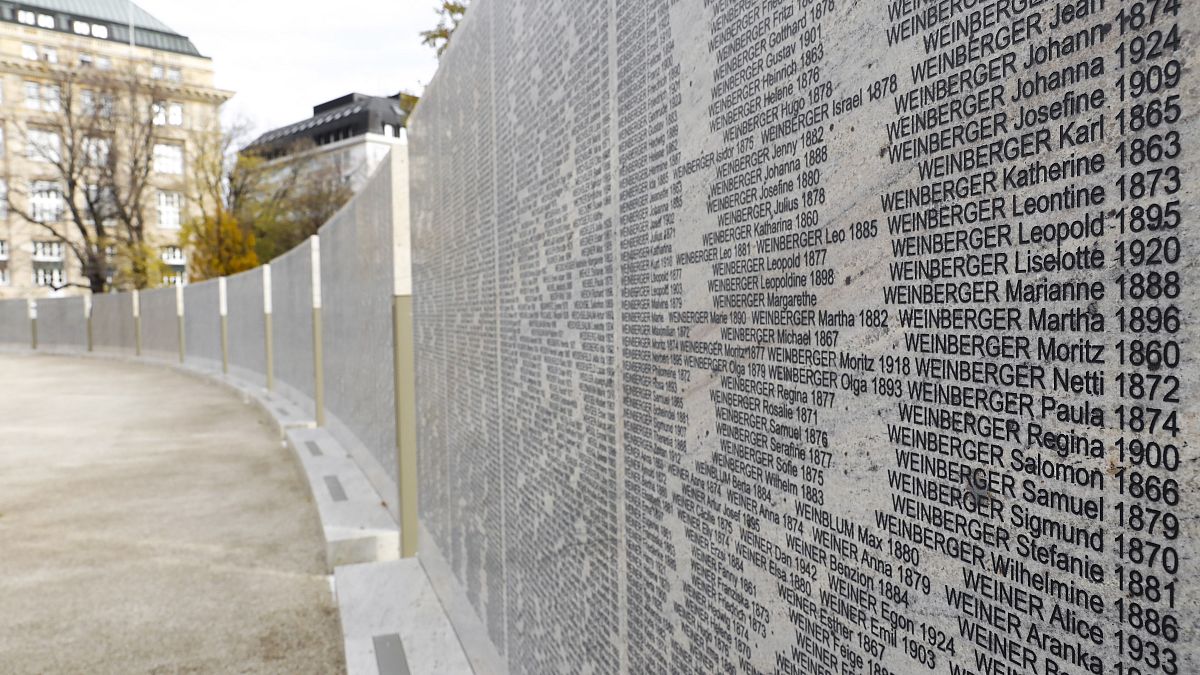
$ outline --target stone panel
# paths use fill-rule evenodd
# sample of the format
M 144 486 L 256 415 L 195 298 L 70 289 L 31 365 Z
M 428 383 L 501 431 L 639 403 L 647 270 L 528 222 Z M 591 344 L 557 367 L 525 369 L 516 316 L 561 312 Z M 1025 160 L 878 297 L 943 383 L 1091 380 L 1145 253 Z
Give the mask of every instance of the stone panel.
M 140 291 L 139 296 L 143 344 L 143 349 L 146 354 L 162 359 L 179 360 L 179 326 L 177 310 L 176 287 L 167 287 Z
M 266 356 L 264 302 L 264 267 L 260 267 L 227 277 L 229 356 L 231 370 L 265 386 L 266 382 Z
M 188 365 L 220 369 L 222 360 L 219 294 L 219 279 L 212 279 L 188 285 L 184 288 L 184 311 L 185 357 Z
M 448 122 L 443 133 L 411 137 L 412 192 L 444 206 L 444 219 L 435 219 L 434 210 L 412 205 L 414 292 L 417 376 L 421 518 L 462 587 L 481 622 L 480 629 L 501 653 L 507 649 L 505 561 L 504 480 L 506 448 L 501 435 L 502 372 L 499 366 L 495 224 L 499 194 L 495 189 L 497 142 L 491 128 L 502 120 L 494 119 L 491 67 L 476 69 L 473 75 L 443 82 L 455 104 L 438 110 Z M 446 53 L 447 63 L 488 63 L 492 47 L 490 24 L 495 10 L 484 4 L 468 26 L 463 48 Z M 439 284 L 419 283 L 418 269 L 442 268 Z M 417 237 L 436 238 L 440 246 L 416 246 Z M 461 181 L 440 180 L 446 170 L 463 177 Z
M 271 261 L 272 275 L 273 336 L 276 386 L 280 392 L 297 403 L 311 406 L 314 394 L 313 355 L 312 266 L 312 241 L 309 240 Z
M 398 157 L 383 161 L 361 191 L 319 230 L 326 407 L 331 432 L 350 448 L 380 494 L 394 511 L 397 479 L 394 410 L 393 335 L 391 299 L 395 282 L 394 243 L 393 163 L 402 160 Z
M 136 352 L 136 329 L 133 311 L 133 294 L 128 292 L 92 295 L 93 342 L 95 351 L 106 352 L 114 352 L 131 355 Z
M 46 298 L 37 301 L 38 332 L 38 348 L 53 351 L 85 351 L 87 346 L 87 324 L 85 308 L 85 299 L 81 296 Z
M 0 344 L 28 348 L 31 343 L 31 329 L 28 305 L 28 301 L 24 299 L 2 299 L 0 303 Z
M 457 623 L 477 666 L 514 672 L 1051 673 L 1185 673 L 1198 671 L 1195 469 L 1189 455 L 1196 417 L 1195 312 L 1198 276 L 1186 225 L 1195 213 L 1195 42 L 1200 10 L 1180 2 L 907 2 L 632 0 L 476 0 L 411 119 L 413 256 L 423 557 Z

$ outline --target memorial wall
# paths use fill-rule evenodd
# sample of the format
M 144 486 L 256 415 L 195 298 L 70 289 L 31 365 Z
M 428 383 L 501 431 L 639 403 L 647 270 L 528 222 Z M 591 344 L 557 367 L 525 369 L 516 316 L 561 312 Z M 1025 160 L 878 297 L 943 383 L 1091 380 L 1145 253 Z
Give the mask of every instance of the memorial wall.
M 313 357 L 313 318 L 314 240 L 310 239 L 271 261 L 274 366 L 277 391 L 294 402 L 307 407 L 314 399 L 315 379 Z
M 1193 65 L 1200 8 L 1179 0 L 797 0 L 476 0 L 410 122 L 422 558 L 479 669 L 527 672 L 1177 675 L 1200 672 L 1197 537 L 1196 247 L 1198 78 Z
M 267 308 L 265 288 L 269 288 L 270 266 L 261 266 L 227 277 L 229 366 L 231 372 L 257 385 L 265 386 L 267 369 L 266 340 L 266 320 L 264 315 Z
M 87 302 L 91 299 L 80 296 L 42 298 L 36 301 L 38 324 L 38 342 L 39 348 L 56 351 L 86 349 L 88 342 L 86 317 L 87 313 Z
M 163 359 L 182 359 L 180 352 L 180 331 L 182 327 L 180 319 L 180 300 L 182 296 L 179 287 L 164 287 L 139 291 L 138 309 L 140 314 L 142 334 L 142 345 L 144 353 Z
M 220 369 L 222 364 L 221 323 L 219 279 L 214 278 L 200 282 L 187 284 L 183 289 L 185 362 L 197 368 Z
M 116 292 L 112 293 L 95 294 L 91 296 L 92 304 L 91 315 L 93 330 L 93 346 L 95 351 L 105 353 L 120 353 L 128 355 L 136 354 L 137 346 L 137 327 L 134 316 L 134 294 L 130 292 Z
M 402 226 L 395 216 L 397 192 L 408 193 L 398 174 L 406 162 L 406 154 L 399 149 L 377 167 L 357 196 L 320 228 L 320 285 L 323 330 L 325 401 L 328 429 L 355 459 L 395 517 L 398 513 L 397 462 L 393 363 L 392 296 L 396 266 L 395 238 Z M 407 231 L 407 205 L 404 201 L 403 230 Z
M 0 299 L 0 345 L 8 348 L 29 346 L 32 342 L 32 330 L 30 324 L 30 310 L 28 301 L 24 299 L 8 298 L 10 299 Z

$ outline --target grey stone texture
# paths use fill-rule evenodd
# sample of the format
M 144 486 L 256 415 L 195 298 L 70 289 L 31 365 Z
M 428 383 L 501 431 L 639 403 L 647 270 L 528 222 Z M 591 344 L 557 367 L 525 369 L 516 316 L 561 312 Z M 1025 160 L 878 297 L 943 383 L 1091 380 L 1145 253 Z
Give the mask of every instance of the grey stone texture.
M 343 634 L 345 639 L 348 672 L 399 675 L 406 673 L 437 673 L 441 675 L 465 675 L 473 672 L 464 654 L 454 629 L 448 620 L 419 562 L 415 558 L 370 564 L 339 567 L 335 572 Z
M 38 336 L 38 349 L 65 351 L 71 350 L 78 351 L 87 348 L 87 317 L 85 309 L 85 300 L 82 296 L 58 297 L 37 300 Z
M 396 559 L 399 555 L 399 528 L 360 466 L 347 450 L 326 428 L 293 428 L 285 432 L 286 443 L 293 449 L 295 458 L 307 477 L 320 517 L 326 544 L 326 562 L 331 573 L 336 567 Z
M 422 558 L 478 670 L 517 672 L 1037 673 L 1200 672 L 1197 518 L 1195 447 L 1197 271 L 1189 225 L 1197 213 L 1197 7 L 1126 2 L 877 3 L 666 0 L 478 0 L 471 5 L 410 123 Z
M 263 266 L 227 277 L 228 324 L 230 368 L 239 371 L 251 381 L 262 385 L 266 385 L 266 355 L 263 278 Z
M 95 350 L 101 352 L 109 352 L 132 355 L 136 352 L 136 326 L 133 311 L 133 294 L 129 292 L 92 295 L 93 346 Z
M 394 252 L 395 226 L 394 167 L 406 157 L 395 151 L 392 157 L 382 162 L 362 191 L 319 230 L 326 404 L 331 431 L 350 449 L 382 496 L 394 506 L 397 480 L 394 409 L 392 298 L 395 271 Z
M 184 310 L 185 358 L 189 364 L 210 368 L 220 368 L 222 361 L 221 337 L 219 303 L 219 279 L 212 279 L 188 285 L 184 288 Z
M 311 406 L 314 395 L 312 313 L 312 241 L 310 240 L 271 261 L 272 275 L 273 335 L 276 385 L 279 392 L 299 404 Z
M 0 343 L 7 346 L 26 347 L 31 346 L 31 324 L 29 314 L 28 301 L 24 299 L 2 299 L 0 303 Z
M 179 351 L 179 328 L 175 287 L 145 290 L 140 292 L 140 310 L 142 327 L 143 349 L 146 354 L 162 359 L 178 360 Z

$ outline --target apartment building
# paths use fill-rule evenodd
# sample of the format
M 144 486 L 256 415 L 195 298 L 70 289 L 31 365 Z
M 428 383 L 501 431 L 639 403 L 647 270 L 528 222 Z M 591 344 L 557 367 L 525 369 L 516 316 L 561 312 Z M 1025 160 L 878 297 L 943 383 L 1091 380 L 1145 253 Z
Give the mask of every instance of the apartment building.
M 81 235 L 71 213 L 84 211 L 98 189 L 90 184 L 72 200 L 66 197 L 64 174 L 55 159 L 78 149 L 64 119 L 85 115 L 112 116 L 109 127 L 118 138 L 125 132 L 120 126 L 135 114 L 112 113 L 137 95 L 104 82 L 135 82 L 153 97 L 152 122 L 142 122 L 153 148 L 146 151 L 145 195 L 137 208 L 145 241 L 166 263 L 165 283 L 185 283 L 187 256 L 180 246 L 179 231 L 190 211 L 187 186 L 189 159 L 196 134 L 217 129 L 219 108 L 233 93 L 215 88 L 212 61 L 200 54 L 191 40 L 126 0 L 33 0 L 12 3 L 0 0 L 0 297 L 39 297 L 82 292 L 87 284 L 85 264 L 74 251 Z M 105 163 L 114 139 L 87 139 L 86 158 Z M 109 185 L 121 185 L 119 175 L 134 175 L 135 167 L 117 166 L 112 172 Z M 116 156 L 110 164 L 136 163 L 129 152 Z M 107 227 L 119 241 L 120 226 Z M 110 255 L 116 256 L 116 245 L 107 246 Z
M 314 106 L 312 117 L 262 134 L 241 151 L 246 154 L 254 154 L 268 161 L 263 168 L 268 172 L 283 172 L 300 168 L 307 170 L 331 169 L 356 193 L 362 188 L 373 171 L 392 149 L 406 144 L 404 127 L 408 112 L 417 100 L 412 95 L 401 93 L 390 96 L 371 96 L 358 93 L 352 93 Z

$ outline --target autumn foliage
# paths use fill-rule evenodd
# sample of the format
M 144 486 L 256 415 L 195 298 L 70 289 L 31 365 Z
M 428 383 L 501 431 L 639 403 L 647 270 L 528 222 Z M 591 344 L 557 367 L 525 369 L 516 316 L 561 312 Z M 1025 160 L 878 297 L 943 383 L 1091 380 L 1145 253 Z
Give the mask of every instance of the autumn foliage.
M 184 225 L 182 233 L 183 241 L 191 252 L 189 268 L 191 280 L 198 281 L 234 274 L 251 269 L 259 265 L 259 259 L 255 251 L 254 234 L 244 230 L 228 211 L 219 208 L 213 215 L 193 219 Z

